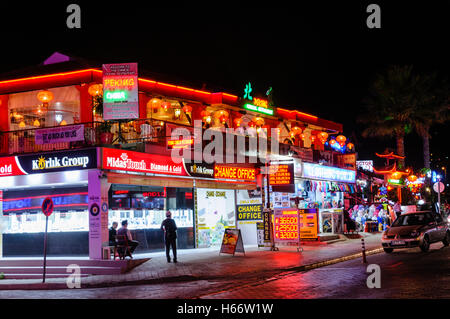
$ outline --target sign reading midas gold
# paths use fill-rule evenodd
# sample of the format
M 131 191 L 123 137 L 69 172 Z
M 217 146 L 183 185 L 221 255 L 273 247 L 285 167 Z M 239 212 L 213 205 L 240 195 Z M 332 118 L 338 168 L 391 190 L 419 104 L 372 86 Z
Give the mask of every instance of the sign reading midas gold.
M 237 205 L 237 220 L 261 220 L 263 219 L 262 210 L 262 204 L 253 204 L 251 205 Z

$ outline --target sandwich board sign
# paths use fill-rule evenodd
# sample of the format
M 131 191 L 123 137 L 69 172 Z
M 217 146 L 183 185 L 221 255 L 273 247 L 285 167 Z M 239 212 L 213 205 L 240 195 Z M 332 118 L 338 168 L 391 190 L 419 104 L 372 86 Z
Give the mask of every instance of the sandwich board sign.
M 228 228 L 224 230 L 224 234 L 221 246 L 221 249 L 219 254 L 223 253 L 235 255 L 236 252 L 241 252 L 245 254 L 242 237 L 240 230 L 241 229 L 238 229 Z

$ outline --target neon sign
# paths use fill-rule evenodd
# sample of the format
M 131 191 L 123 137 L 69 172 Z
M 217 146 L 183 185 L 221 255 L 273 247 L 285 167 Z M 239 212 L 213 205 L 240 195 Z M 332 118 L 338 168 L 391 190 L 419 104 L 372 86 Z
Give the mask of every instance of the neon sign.
M 303 163 L 303 168 L 302 177 L 334 181 L 350 183 L 355 183 L 356 174 L 354 170 L 350 170 L 333 167 L 315 164 L 307 163 Z
M 232 167 L 219 165 L 216 165 L 214 169 L 214 178 L 236 179 L 250 181 L 254 181 L 256 176 L 256 169 L 254 168 Z
M 127 95 L 125 91 L 116 91 L 112 92 L 105 92 L 105 101 L 127 101 Z
M 274 110 L 266 107 L 255 105 L 247 103 L 248 104 L 244 104 L 244 109 L 245 109 L 256 112 L 268 115 L 272 115 L 274 114 Z
M 284 164 L 282 165 L 270 165 L 269 170 L 269 184 L 272 185 L 289 185 L 294 184 L 294 165 L 292 164 Z
M 190 139 L 173 140 L 169 140 L 168 139 L 167 144 L 168 149 L 185 149 L 194 144 L 194 139 L 192 138 Z

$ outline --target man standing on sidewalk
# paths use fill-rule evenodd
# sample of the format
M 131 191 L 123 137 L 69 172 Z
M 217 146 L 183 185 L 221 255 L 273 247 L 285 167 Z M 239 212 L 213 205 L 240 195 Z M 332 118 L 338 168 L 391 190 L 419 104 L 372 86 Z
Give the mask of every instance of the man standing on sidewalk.
M 167 218 L 163 221 L 161 225 L 161 229 L 164 230 L 165 234 L 165 238 L 166 254 L 167 260 L 170 264 L 171 261 L 170 256 L 170 247 L 172 247 L 173 255 L 174 259 L 174 263 L 177 263 L 177 259 L 176 242 L 177 235 L 176 233 L 177 227 L 175 222 L 171 217 L 171 212 L 167 210 L 166 215 Z

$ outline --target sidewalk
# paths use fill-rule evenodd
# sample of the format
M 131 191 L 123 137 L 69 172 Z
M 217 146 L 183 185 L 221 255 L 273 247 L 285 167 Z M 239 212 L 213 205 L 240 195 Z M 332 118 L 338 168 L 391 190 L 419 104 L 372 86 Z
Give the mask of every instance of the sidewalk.
M 245 257 L 242 253 L 238 253 L 234 256 L 223 254 L 219 255 L 219 248 L 215 248 L 180 250 L 178 254 L 178 264 L 167 263 L 164 252 L 134 255 L 134 258 L 152 258 L 148 261 L 125 274 L 117 275 L 100 275 L 81 278 L 81 288 L 103 287 L 123 285 L 150 284 L 166 282 L 174 282 L 246 277 L 256 277 L 268 276 L 287 271 L 302 271 L 354 258 L 361 257 L 361 239 L 346 239 L 329 243 L 325 242 L 309 242 L 302 245 L 303 251 L 298 253 L 295 247 L 280 247 L 280 251 L 272 251 L 260 249 L 256 247 L 246 247 Z M 51 289 L 67 289 L 66 278 L 51 278 L 44 284 L 39 280 L 34 279 L 26 280 L 0 280 L 0 290 Z M 375 234 L 363 234 L 365 242 L 366 250 L 369 254 L 381 252 L 381 233 Z

